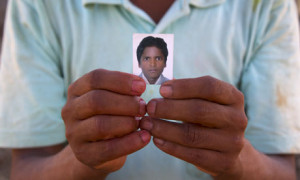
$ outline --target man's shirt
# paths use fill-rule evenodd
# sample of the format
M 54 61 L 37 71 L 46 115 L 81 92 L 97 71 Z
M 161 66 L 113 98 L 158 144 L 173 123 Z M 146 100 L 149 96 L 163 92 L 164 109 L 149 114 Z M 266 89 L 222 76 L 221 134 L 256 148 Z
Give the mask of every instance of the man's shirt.
M 0 75 L 0 146 L 14 148 L 37 147 L 53 145 L 66 141 L 63 122 L 60 113 L 66 101 L 67 88 L 74 81 L 89 71 L 100 68 L 132 73 L 132 33 L 163 33 L 174 34 L 174 79 L 191 78 L 209 75 L 229 83 L 240 89 L 245 95 L 245 109 L 248 119 L 248 125 L 245 135 L 255 148 L 263 153 L 282 154 L 300 152 L 299 116 L 300 98 L 300 82 L 299 43 L 296 7 L 293 0 L 176 0 L 158 24 L 157 24 L 142 10 L 133 5 L 129 0 L 61 0 L 57 1 L 39 0 L 10 0 L 8 10 Z M 110 175 L 107 179 L 200 179 L 204 175 L 192 165 L 161 152 L 152 143 L 145 148 L 129 156 L 124 167 L 119 171 Z M 148 90 L 143 96 L 148 99 L 159 94 L 152 93 Z

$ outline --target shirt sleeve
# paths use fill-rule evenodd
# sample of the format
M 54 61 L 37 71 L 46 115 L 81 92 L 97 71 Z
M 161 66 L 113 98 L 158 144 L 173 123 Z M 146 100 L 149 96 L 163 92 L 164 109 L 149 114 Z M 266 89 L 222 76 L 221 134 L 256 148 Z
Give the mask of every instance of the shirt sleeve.
M 247 56 L 243 75 L 241 81 L 241 89 L 245 95 L 245 106 L 248 119 L 248 126 L 246 132 L 246 137 L 258 151 L 273 154 L 300 153 L 300 121 L 299 117 L 300 109 L 300 74 L 299 39 L 298 21 L 296 7 L 293 0 L 278 0 L 266 1 L 261 1 L 257 7 L 253 21 L 252 28 L 252 35 L 250 41 L 252 43 Z
M 42 3 L 44 1 L 18 0 L 11 0 L 9 3 L 6 18 L 4 41 L 2 54 L 0 76 L 0 147 L 19 148 L 45 146 L 57 144 L 66 141 L 63 122 L 60 113 L 62 107 L 66 101 L 65 88 L 61 67 L 60 59 L 60 48 L 58 39 L 46 14 L 47 10 Z

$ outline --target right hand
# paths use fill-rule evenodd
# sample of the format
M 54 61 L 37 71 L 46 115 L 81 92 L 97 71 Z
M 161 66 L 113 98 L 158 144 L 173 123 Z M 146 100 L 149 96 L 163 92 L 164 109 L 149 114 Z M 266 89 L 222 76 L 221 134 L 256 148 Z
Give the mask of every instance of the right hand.
M 62 110 L 62 117 L 65 123 L 66 129 L 66 137 L 77 159 L 84 164 L 92 168 L 101 170 L 108 174 L 119 169 L 124 165 L 127 155 L 132 153 L 142 148 L 148 144 L 151 138 L 150 133 L 144 130 L 138 132 L 139 122 L 134 118 L 144 116 L 146 112 L 146 103 L 139 96 L 144 92 L 146 85 L 142 78 L 134 75 L 120 72 L 97 69 L 83 76 L 69 86 L 67 102 Z

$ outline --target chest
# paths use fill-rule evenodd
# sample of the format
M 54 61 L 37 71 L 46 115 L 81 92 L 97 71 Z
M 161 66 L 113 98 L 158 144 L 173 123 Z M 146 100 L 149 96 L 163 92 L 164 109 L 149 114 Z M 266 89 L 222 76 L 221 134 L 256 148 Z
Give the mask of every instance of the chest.
M 173 70 L 174 78 L 192 78 L 206 75 L 210 75 L 236 85 L 239 80 L 240 74 L 243 68 L 243 59 L 246 51 L 247 41 L 247 30 L 242 21 L 235 16 L 234 11 L 231 15 L 227 10 L 215 8 L 208 11 L 192 8 L 188 14 L 179 18 L 165 26 L 159 33 L 167 33 L 174 34 L 174 68 Z M 70 82 L 88 72 L 94 69 L 101 68 L 132 73 L 132 59 L 134 55 L 132 52 L 132 35 L 135 33 L 154 33 L 156 25 L 148 22 L 144 19 L 129 12 L 119 7 L 102 8 L 102 6 L 94 9 L 73 23 L 69 25 L 71 29 L 77 29 L 77 31 L 72 33 L 66 33 L 63 39 L 64 52 L 63 63 L 65 73 Z

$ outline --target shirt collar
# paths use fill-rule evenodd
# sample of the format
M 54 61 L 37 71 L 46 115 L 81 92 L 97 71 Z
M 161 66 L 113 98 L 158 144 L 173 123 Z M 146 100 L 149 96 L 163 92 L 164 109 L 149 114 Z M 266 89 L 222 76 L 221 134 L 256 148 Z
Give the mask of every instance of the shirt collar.
M 159 85 L 161 84 L 157 84 L 161 81 L 162 77 L 162 73 L 157 80 L 153 85 Z M 142 78 L 143 78 L 146 83 L 146 84 L 150 84 L 146 77 L 145 77 L 143 73 L 141 73 Z
M 118 5 L 122 4 L 123 0 L 82 0 L 82 4 L 85 6 L 91 4 L 105 4 Z
M 158 24 L 155 24 L 155 23 L 149 15 L 142 10 L 137 7 L 129 0 L 82 0 L 83 5 L 85 6 L 99 4 L 114 5 L 118 5 L 123 7 L 132 13 L 137 15 L 144 19 L 146 21 L 152 24 L 153 28 L 154 29 L 150 32 L 155 34 L 160 33 L 162 33 L 165 29 L 167 27 L 173 22 L 182 17 L 188 15 L 191 11 L 191 6 L 192 6 L 196 8 L 207 8 L 221 4 L 227 0 L 176 0 L 166 13 L 162 18 Z
M 218 5 L 226 1 L 227 0 L 176 0 L 179 1 L 183 9 L 184 8 L 188 5 L 192 5 L 199 8 L 206 8 L 212 6 Z M 82 0 L 82 4 L 85 6 L 91 4 L 106 4 L 117 5 L 121 5 L 129 1 L 130 0 Z
M 189 0 L 189 4 L 190 4 L 196 7 L 201 8 L 205 8 L 218 5 L 223 3 L 227 0 Z

